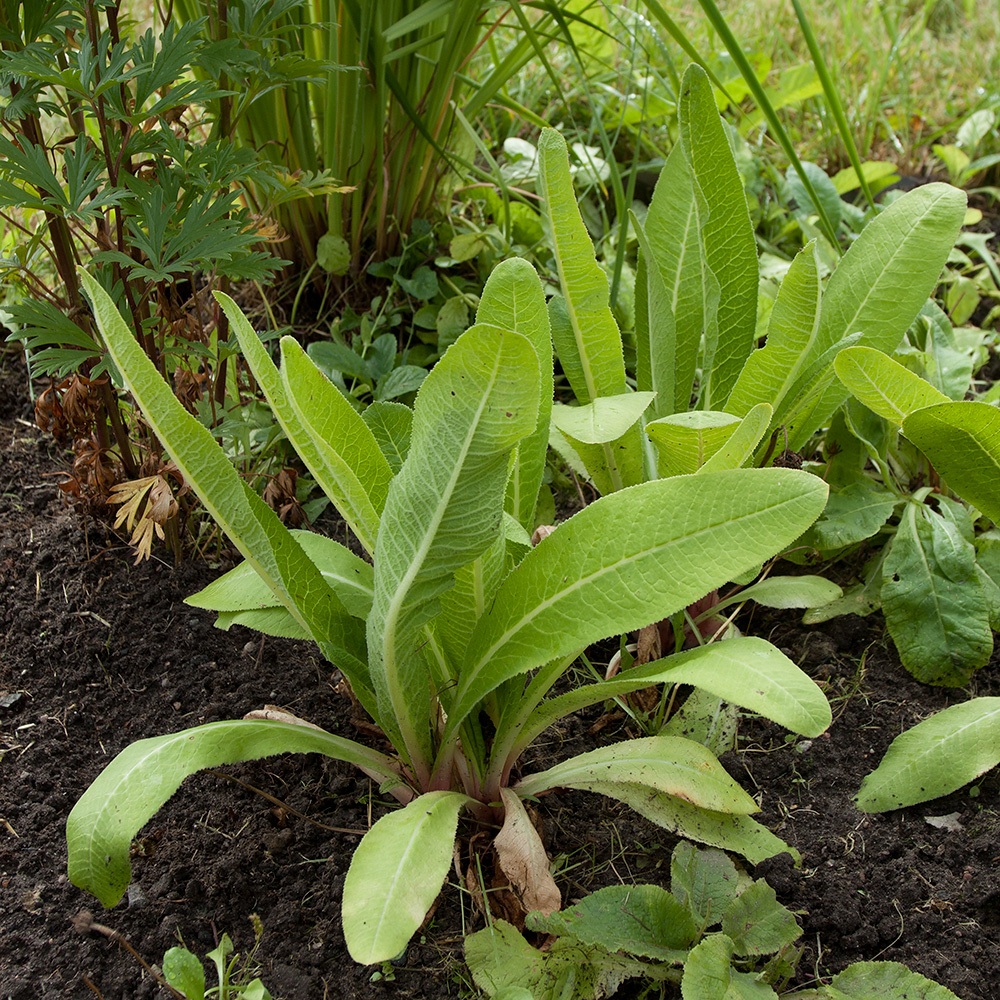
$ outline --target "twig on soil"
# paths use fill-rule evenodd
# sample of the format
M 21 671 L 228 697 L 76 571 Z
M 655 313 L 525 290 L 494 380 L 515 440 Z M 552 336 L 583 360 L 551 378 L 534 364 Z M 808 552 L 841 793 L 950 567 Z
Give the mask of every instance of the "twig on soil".
M 179 1000 L 185 1000 L 184 995 L 169 984 L 162 975 L 145 961 L 142 957 L 119 932 L 107 926 L 94 921 L 92 912 L 83 909 L 71 920 L 74 930 L 84 935 L 92 931 L 102 934 L 110 941 L 117 943 L 130 953 L 150 975 L 154 977 L 161 986 L 169 991 L 171 995 Z M 88 986 L 100 996 L 99 992 L 87 981 Z
M 245 788 L 261 796 L 287 812 L 325 830 L 333 832 L 363 836 L 367 833 L 367 829 L 342 828 L 327 825 L 313 819 L 295 809 L 276 797 L 231 775 L 211 769 L 207 769 L 203 772 L 219 778 L 224 778 Z

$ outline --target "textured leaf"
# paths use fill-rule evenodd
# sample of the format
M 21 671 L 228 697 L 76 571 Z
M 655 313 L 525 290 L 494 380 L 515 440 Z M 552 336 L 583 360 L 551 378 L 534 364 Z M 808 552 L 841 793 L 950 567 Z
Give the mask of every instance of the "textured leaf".
M 469 646 L 449 724 L 449 734 L 482 697 L 505 680 L 613 634 L 661 620 L 772 555 L 797 537 L 818 515 L 826 501 L 826 485 L 809 473 L 772 469 L 730 471 L 646 483 L 595 502 L 565 522 L 539 544 L 501 584 L 489 615 L 480 619 Z
M 527 922 L 529 929 L 545 934 L 568 935 L 584 944 L 598 945 L 610 952 L 622 951 L 665 962 L 682 962 L 699 933 L 691 916 L 670 892 L 656 885 L 616 885 L 592 892 L 574 905 L 550 916 L 530 915 Z
M 750 599 L 766 607 L 781 609 L 818 607 L 842 596 L 842 591 L 840 587 L 822 577 L 804 575 L 792 577 L 769 577 L 739 592 L 731 598 L 717 606 L 717 610 Z
M 556 403 L 552 409 L 552 422 L 567 437 L 586 444 L 604 444 L 616 440 L 637 422 L 653 398 L 653 392 L 637 392 L 613 396 L 598 397 L 593 403 L 574 407 Z
M 409 451 L 413 412 L 409 407 L 402 403 L 387 401 L 375 401 L 362 411 L 362 418 L 371 431 L 390 468 L 392 476 L 399 472 Z
M 853 484 L 838 492 L 831 492 L 824 513 L 802 538 L 801 543 L 823 551 L 836 550 L 862 541 L 875 535 L 891 516 L 899 500 L 896 495 L 878 488 L 868 479 L 862 482 Z
M 757 880 L 741 893 L 725 912 L 722 921 L 722 931 L 733 941 L 736 954 L 750 956 L 773 954 L 794 943 L 803 934 L 794 914 L 777 901 L 774 889 L 763 880 Z
M 742 888 L 736 867 L 723 851 L 712 848 L 699 848 L 682 840 L 674 849 L 671 859 L 671 890 L 674 896 L 685 905 L 698 923 L 710 927 L 718 924 Z
M 920 682 L 950 686 L 964 686 L 974 670 L 986 664 L 994 647 L 988 605 L 975 569 L 975 546 L 952 533 L 944 518 L 923 505 L 910 503 L 904 512 L 890 551 L 884 560 L 881 600 L 886 622 L 904 665 Z
M 964 219 L 966 200 L 965 192 L 936 182 L 906 193 L 868 223 L 842 258 L 824 293 L 815 350 L 817 357 L 855 332 L 861 332 L 860 345 L 892 354 L 935 285 Z M 831 383 L 814 406 L 790 415 L 789 448 L 796 451 L 819 426 L 825 426 L 848 392 L 838 383 Z
M 657 447 L 659 455 L 658 467 L 660 476 L 664 478 L 695 473 L 727 443 L 741 423 L 739 417 L 717 411 L 698 410 L 673 414 L 648 423 L 645 429 L 647 434 Z
M 866 347 L 856 346 L 845 349 L 837 357 L 834 367 L 840 380 L 858 400 L 878 415 L 899 425 L 914 410 L 940 403 L 948 403 L 948 398 L 925 380 L 902 366 L 882 352 Z
M 880 812 L 916 804 L 949 794 L 1000 764 L 1000 697 L 978 697 L 939 712 L 896 737 L 877 768 L 863 780 L 857 799 L 859 808 L 869 812 Z
M 702 473 L 740 468 L 748 461 L 770 425 L 773 411 L 768 403 L 760 403 L 750 409 L 738 426 L 720 448 L 697 471 Z
M 706 263 L 716 277 L 720 289 L 716 323 L 706 328 L 706 342 L 702 366 L 708 385 L 700 404 L 706 408 L 723 409 L 756 338 L 758 271 L 756 245 L 742 181 L 719 115 L 713 89 L 706 73 L 698 65 L 690 65 L 685 73 L 678 103 L 678 115 L 681 142 L 697 183 L 708 204 L 708 216 L 703 220 L 702 235 Z
M 363 964 L 371 964 L 390 960 L 400 953 L 421 924 L 442 887 L 452 860 L 459 812 L 471 800 L 460 792 L 434 791 L 419 796 L 402 809 L 391 812 L 379 819 L 363 838 L 354 853 L 343 887 L 342 920 L 348 951 L 354 960 Z
M 315 728 L 273 721 L 241 720 L 208 724 L 168 735 L 139 740 L 120 752 L 79 799 L 67 819 L 68 873 L 72 883 L 96 896 L 108 908 L 121 898 L 130 880 L 129 850 L 132 838 L 178 788 L 184 778 L 200 769 L 251 760 L 286 752 L 316 752 L 357 765 L 380 781 L 401 782 L 394 762 L 378 752 Z
M 986 403 L 971 401 L 941 403 L 912 413 L 903 421 L 903 432 L 928 458 L 951 489 L 1000 525 L 1000 410 Z
M 535 430 L 539 396 L 537 355 L 525 337 L 486 326 L 473 326 L 450 347 L 423 384 L 416 402 L 410 450 L 403 468 L 391 483 L 376 547 L 373 608 L 368 623 L 371 676 L 378 697 L 380 722 L 398 747 L 404 745 L 417 770 L 428 765 L 430 742 L 430 693 L 421 647 L 424 641 L 422 627 L 439 611 L 439 596 L 453 585 L 455 572 L 480 556 L 500 535 L 510 453 L 519 440 Z
M 561 894 L 549 869 L 549 862 L 544 846 L 519 797 L 508 788 L 501 788 L 500 792 L 505 811 L 504 823 L 493 844 L 501 870 L 509 879 L 526 911 L 537 911 L 547 916 L 558 910 L 561 904 Z
M 808 176 L 823 208 L 832 225 L 836 228 L 840 222 L 842 201 L 836 187 L 823 169 L 816 164 L 808 161 L 802 161 L 801 165 Z M 819 215 L 795 167 L 791 166 L 786 170 L 785 179 L 792 195 L 801 210 L 810 215 Z
M 948 989 L 899 963 L 891 962 L 859 962 L 853 964 L 833 978 L 831 985 L 836 992 L 831 995 L 838 1000 L 960 1000 L 957 996 Z
M 688 803 L 717 812 L 744 815 L 760 810 L 755 801 L 738 786 L 709 751 L 697 743 L 678 737 L 655 736 L 617 743 L 578 755 L 545 771 L 527 776 L 514 789 L 521 796 L 534 796 L 555 787 L 590 788 L 595 784 L 603 787 L 613 783 L 640 785 L 674 796 Z
M 508 485 L 506 508 L 529 533 L 534 529 L 535 507 L 544 472 L 553 395 L 552 340 L 544 294 L 537 272 L 526 260 L 514 258 L 502 262 L 494 268 L 484 287 L 477 312 L 477 322 L 491 324 L 526 336 L 537 354 L 540 372 L 538 416 L 535 430 L 519 444 L 514 468 Z

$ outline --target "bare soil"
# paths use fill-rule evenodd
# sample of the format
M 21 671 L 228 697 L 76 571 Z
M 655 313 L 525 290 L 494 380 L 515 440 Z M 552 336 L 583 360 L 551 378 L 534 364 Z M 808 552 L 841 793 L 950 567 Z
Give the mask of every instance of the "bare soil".
M 231 779 L 206 773 L 191 778 L 134 842 L 134 883 L 122 903 L 107 912 L 66 880 L 65 820 L 75 800 L 118 751 L 136 739 L 227 718 L 274 702 L 334 732 L 366 741 L 374 738 L 336 690 L 337 672 L 308 644 L 265 639 L 241 629 L 216 631 L 211 616 L 181 603 L 230 564 L 188 561 L 177 568 L 158 559 L 135 567 L 123 540 L 64 506 L 52 475 L 67 465 L 66 457 L 33 427 L 21 361 L 9 350 L 0 362 L 0 1000 L 91 998 L 142 1000 L 167 995 L 122 946 L 96 933 L 78 934 L 70 922 L 83 909 L 126 939 L 147 962 L 156 964 L 179 937 L 204 954 L 225 931 L 244 952 L 253 944 L 252 913 L 265 928 L 257 955 L 262 977 L 277 1000 L 459 997 L 471 988 L 460 961 L 462 933 L 475 925 L 468 897 L 450 879 L 432 919 L 389 980 L 353 963 L 345 951 L 338 916 L 342 883 L 354 844 L 387 805 L 358 771 L 312 754 L 228 768 Z M 1000 998 L 1000 782 L 994 774 L 946 799 L 884 816 L 865 816 L 852 805 L 852 796 L 894 736 L 926 715 L 972 694 L 1000 694 L 998 658 L 976 676 L 974 693 L 920 687 L 903 670 L 876 617 L 842 619 L 815 629 L 758 613 L 747 627 L 777 643 L 827 688 L 837 718 L 829 733 L 813 741 L 790 740 L 775 727 L 749 719 L 740 733 L 741 752 L 723 758 L 730 771 L 762 803 L 761 819 L 802 853 L 801 868 L 786 855 L 757 866 L 785 904 L 801 913 L 804 948 L 798 985 L 828 976 L 855 960 L 878 958 L 901 961 L 946 985 L 964 1000 Z M 620 880 L 666 882 L 673 838 L 623 808 L 582 792 L 547 797 L 543 812 L 550 855 L 557 860 L 565 899 Z M 529 768 L 629 734 L 622 717 L 603 717 L 600 707 L 541 739 Z M 935 827 L 925 818 L 952 815 L 951 829 Z M 637 983 L 619 995 L 637 996 Z

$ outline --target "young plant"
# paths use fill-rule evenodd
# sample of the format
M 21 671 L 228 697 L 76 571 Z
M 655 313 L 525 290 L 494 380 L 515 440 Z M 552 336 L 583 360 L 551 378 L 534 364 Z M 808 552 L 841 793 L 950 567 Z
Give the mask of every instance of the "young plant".
M 621 885 L 600 889 L 556 914 L 529 913 L 526 923 L 529 930 L 551 936 L 546 950 L 535 949 L 508 923 L 500 919 L 466 939 L 466 959 L 476 983 L 488 996 L 511 1000 L 593 1000 L 614 994 L 625 979 L 643 978 L 649 987 L 660 984 L 660 996 L 683 996 L 685 1000 L 720 1000 L 731 997 L 777 1000 L 778 990 L 794 973 L 801 950 L 794 945 L 802 933 L 794 914 L 778 902 L 774 890 L 763 880 L 752 880 L 721 851 L 697 849 L 682 840 L 671 858 L 671 891 L 655 885 Z M 925 996 L 940 1000 L 957 1000 L 950 991 L 894 962 L 858 962 L 839 974 L 829 986 L 781 993 L 795 1000 L 866 1000 L 874 996 L 903 999 L 908 996 Z
M 311 726 L 258 718 L 212 724 L 134 743 L 108 766 L 74 807 L 67 824 L 70 879 L 111 906 L 129 884 L 129 839 L 177 788 L 184 776 L 205 767 L 288 751 L 317 752 L 355 764 L 405 807 L 380 818 L 357 847 L 344 887 L 342 913 L 347 946 L 355 960 L 371 964 L 397 956 L 434 901 L 451 863 L 459 813 L 503 823 L 515 855 L 545 856 L 521 802 L 561 787 L 589 789 L 622 800 L 667 828 L 758 860 L 787 847 L 749 816 L 758 808 L 702 745 L 678 736 L 659 736 L 597 748 L 544 771 L 519 777 L 515 767 L 525 748 L 552 723 L 582 707 L 664 681 L 689 683 L 811 736 L 830 723 L 830 708 L 818 686 L 768 642 L 750 637 L 698 649 L 552 696 L 553 685 L 590 642 L 663 619 L 779 551 L 813 522 L 825 504 L 826 484 L 805 473 L 785 469 L 737 470 L 644 483 L 593 502 L 532 549 L 526 537 L 542 477 L 551 395 L 551 347 L 541 284 L 531 266 L 514 259 L 497 267 L 484 291 L 476 323 L 453 344 L 421 385 L 413 411 L 397 403 L 375 403 L 361 417 L 291 338 L 282 339 L 280 372 L 232 299 L 218 295 L 259 383 L 300 456 L 341 514 L 372 563 L 327 537 L 289 532 L 227 462 L 209 432 L 184 410 L 135 342 L 109 296 L 88 274 L 82 276 L 110 352 L 149 421 L 189 484 L 247 560 L 192 600 L 219 612 L 223 628 L 236 621 L 272 634 L 310 636 L 338 667 L 397 753 L 394 757 Z M 546 865 L 526 864 L 519 889 L 530 898 L 553 889 Z
M 272 1000 L 271 995 L 259 977 L 252 977 L 253 955 L 260 940 L 261 928 L 259 918 L 253 915 L 257 932 L 255 946 L 241 964 L 229 935 L 224 932 L 217 947 L 205 956 L 215 967 L 218 985 L 207 989 L 204 965 L 199 957 L 184 946 L 171 947 L 164 955 L 162 970 L 164 978 L 174 990 L 188 1000 Z

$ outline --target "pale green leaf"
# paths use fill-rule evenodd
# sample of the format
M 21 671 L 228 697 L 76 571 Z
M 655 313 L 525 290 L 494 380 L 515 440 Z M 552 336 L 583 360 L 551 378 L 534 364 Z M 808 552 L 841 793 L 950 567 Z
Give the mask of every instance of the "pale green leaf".
M 432 791 L 419 796 L 402 809 L 391 812 L 379 819 L 363 838 L 354 853 L 343 887 L 342 920 L 347 948 L 352 958 L 363 965 L 391 960 L 400 953 L 421 924 L 440 891 L 452 861 L 459 812 L 471 801 L 465 794 L 449 791 Z
M 777 902 L 775 890 L 763 880 L 756 880 L 728 908 L 722 918 L 722 932 L 732 939 L 736 955 L 757 956 L 772 954 L 794 943 L 803 934 L 794 914 L 785 907 Z
M 500 586 L 490 614 L 480 619 L 469 646 L 449 724 L 452 732 L 483 696 L 507 679 L 608 636 L 661 620 L 775 553 L 795 539 L 822 512 L 828 487 L 818 478 L 799 471 L 768 469 L 729 471 L 650 482 L 596 501 L 562 524 L 529 553 Z
M 653 392 L 636 392 L 613 396 L 603 396 L 586 405 L 572 406 L 555 403 L 552 408 L 551 418 L 556 427 L 569 438 L 582 443 L 592 445 L 609 443 L 619 438 L 637 422 L 654 397 Z
M 697 470 L 699 474 L 730 469 L 740 468 L 748 461 L 770 425 L 773 411 L 768 403 L 761 403 L 752 407 L 746 414 L 739 425 L 717 451 Z
M 854 963 L 834 978 L 831 984 L 835 1000 L 960 1000 L 952 991 L 899 963 L 874 961 Z
M 717 812 L 744 815 L 760 810 L 755 801 L 736 784 L 713 755 L 698 743 L 678 737 L 657 736 L 632 740 L 603 747 L 576 756 L 547 770 L 523 778 L 514 788 L 519 796 L 534 796 L 555 787 L 591 789 L 592 785 L 625 784 L 641 786 L 674 796 L 688 803 Z
M 370 665 L 383 726 L 402 741 L 415 768 L 427 767 L 430 743 L 430 696 L 422 647 L 422 627 L 440 610 L 439 596 L 454 584 L 454 573 L 477 558 L 501 536 L 503 505 L 512 448 L 536 428 L 539 396 L 537 354 L 528 340 L 519 334 L 483 325 L 470 328 L 450 347 L 422 385 L 416 401 L 409 455 L 400 473 L 393 479 L 381 522 L 375 556 L 374 601 L 368 624 Z
M 657 447 L 659 455 L 658 470 L 661 478 L 694 474 L 727 443 L 741 422 L 740 418 L 731 414 L 717 411 L 695 410 L 670 415 L 646 424 L 645 431 Z
M 690 953 L 684 967 L 681 990 L 683 1000 L 736 1000 L 731 991 L 733 942 L 722 934 L 713 934 L 701 941 Z
M 912 413 L 903 421 L 903 432 L 928 457 L 949 488 L 1000 525 L 1000 410 L 989 404 L 975 401 L 942 402 Z
M 534 528 L 535 509 L 545 467 L 553 393 L 552 339 L 544 294 L 537 272 L 526 260 L 514 258 L 502 262 L 494 268 L 484 287 L 477 312 L 477 322 L 490 324 L 525 336 L 536 351 L 540 372 L 538 415 L 536 427 L 532 434 L 520 442 L 507 490 L 506 508 L 529 534 Z
M 897 173 L 898 167 L 894 162 L 886 161 L 869 161 L 861 162 L 862 174 L 869 184 L 892 176 Z M 842 195 L 859 188 L 860 184 L 857 173 L 852 165 L 844 168 L 834 175 L 831 180 L 837 193 Z
M 949 794 L 995 767 L 1000 761 L 1000 697 L 979 697 L 944 709 L 895 738 L 876 770 L 864 778 L 857 799 L 859 808 L 869 812 L 880 812 L 912 805 Z
M 399 472 L 409 451 L 413 412 L 406 404 L 390 401 L 375 401 L 362 411 L 362 418 L 371 431 L 390 468 L 392 476 Z
M 807 175 L 828 218 L 835 228 L 840 223 L 842 202 L 836 187 L 823 169 L 816 164 L 808 161 L 802 161 L 801 166 Z M 791 166 L 786 170 L 785 181 L 800 210 L 809 215 L 818 215 L 819 213 L 803 183 L 796 167 Z
M 203 962 L 185 947 L 172 947 L 164 953 L 162 965 L 163 976 L 174 989 L 180 991 L 187 1000 L 204 1000 L 206 980 Z
M 67 820 L 68 872 L 70 880 L 109 907 L 118 902 L 128 885 L 131 872 L 129 850 L 132 838 L 180 786 L 183 779 L 198 770 L 289 752 L 316 752 L 357 765 L 379 781 L 402 783 L 395 763 L 386 756 L 354 742 L 311 727 L 270 720 L 239 720 L 213 723 L 175 733 L 136 741 L 118 754 L 77 801 Z
M 742 888 L 737 870 L 733 862 L 723 851 L 713 848 L 699 848 L 682 840 L 674 849 L 671 859 L 671 891 L 676 898 L 686 906 L 698 923 L 708 927 L 717 925 Z
M 751 600 L 766 607 L 781 609 L 819 607 L 842 596 L 841 587 L 821 577 L 808 575 L 787 577 L 776 576 L 768 578 L 740 591 L 727 600 L 719 603 L 714 610 L 717 611 L 736 603 Z
M 876 414 L 899 425 L 912 411 L 939 403 L 947 403 L 949 398 L 924 379 L 913 373 L 880 351 L 861 346 L 854 346 L 841 351 L 834 364 L 837 376 L 856 398 Z

